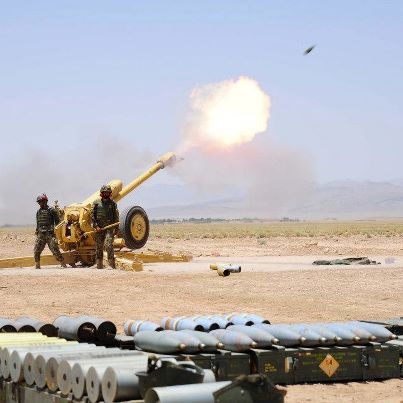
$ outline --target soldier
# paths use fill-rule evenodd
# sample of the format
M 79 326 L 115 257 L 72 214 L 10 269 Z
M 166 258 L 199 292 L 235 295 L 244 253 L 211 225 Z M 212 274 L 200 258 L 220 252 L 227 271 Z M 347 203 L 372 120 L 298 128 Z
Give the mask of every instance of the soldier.
M 64 269 L 66 266 L 64 259 L 59 249 L 57 241 L 54 232 L 54 228 L 60 221 L 58 212 L 53 208 L 48 206 L 48 197 L 45 194 L 38 196 L 36 200 L 40 207 L 36 214 L 36 229 L 35 234 L 37 236 L 34 249 L 34 256 L 36 269 L 40 269 L 40 256 L 47 243 L 49 248 L 55 257 Z
M 104 245 L 107 252 L 109 266 L 113 269 L 115 269 L 115 263 L 113 243 L 116 227 L 103 230 L 103 227 L 119 222 L 119 214 L 116 203 L 111 199 L 112 191 L 110 185 L 105 185 L 101 187 L 100 192 L 101 199 L 96 200 L 93 204 L 92 209 L 92 222 L 95 229 L 97 231 L 95 235 L 96 247 L 96 257 L 97 269 L 103 269 L 103 253 Z

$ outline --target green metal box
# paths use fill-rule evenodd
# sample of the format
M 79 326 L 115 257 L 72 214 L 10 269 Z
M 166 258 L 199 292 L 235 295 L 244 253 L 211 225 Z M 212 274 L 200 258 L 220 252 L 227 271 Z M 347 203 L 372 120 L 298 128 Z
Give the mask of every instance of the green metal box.
M 190 359 L 197 365 L 204 369 L 211 369 L 215 373 L 217 381 L 231 380 L 234 379 L 240 375 L 246 375 L 250 374 L 250 363 L 248 354 L 231 352 L 222 350 L 219 350 L 219 352 L 215 354 L 210 354 L 206 353 L 194 355 L 181 355 L 182 359 Z
M 312 382 L 325 382 L 382 379 L 396 378 L 400 377 L 399 350 L 393 346 L 372 343 L 372 345 L 364 346 L 304 348 L 291 349 L 251 350 L 251 368 L 253 373 L 262 373 L 268 375 L 274 383 L 288 384 Z

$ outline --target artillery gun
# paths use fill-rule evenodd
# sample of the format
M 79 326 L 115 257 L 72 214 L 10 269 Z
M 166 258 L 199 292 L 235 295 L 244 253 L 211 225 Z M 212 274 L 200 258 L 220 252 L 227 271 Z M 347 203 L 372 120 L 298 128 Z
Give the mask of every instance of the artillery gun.
M 71 204 L 61 209 L 56 205 L 62 221 L 55 227 L 55 234 L 66 263 L 74 267 L 78 263 L 85 266 L 92 266 L 95 262 L 95 232 L 92 226 L 91 217 L 91 210 L 93 202 L 100 198 L 99 192 L 95 192 L 82 202 Z M 137 271 L 142 270 L 142 262 L 189 261 L 191 257 L 183 255 L 175 256 L 166 253 L 156 254 L 134 253 L 133 250 L 142 248 L 148 240 L 150 228 L 148 216 L 141 206 L 131 206 L 120 212 L 120 217 L 118 234 L 114 240 L 116 263 L 118 268 Z M 168 152 L 159 158 L 154 165 L 124 187 L 121 180 L 113 180 L 108 183 L 112 190 L 112 200 L 118 202 L 160 170 L 172 165 L 177 161 L 174 153 Z M 21 257 L 0 260 L 0 268 L 13 267 L 26 267 L 34 265 L 33 257 Z M 57 264 L 55 258 L 51 255 L 41 255 L 42 265 Z

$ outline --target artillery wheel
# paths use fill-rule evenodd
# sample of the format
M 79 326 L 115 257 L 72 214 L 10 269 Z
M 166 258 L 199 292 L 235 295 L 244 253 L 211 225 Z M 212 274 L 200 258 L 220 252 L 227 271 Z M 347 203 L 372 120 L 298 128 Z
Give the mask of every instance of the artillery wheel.
M 121 214 L 119 229 L 123 236 L 125 243 L 126 247 L 133 249 L 139 249 L 143 247 L 146 243 L 148 239 L 149 235 L 149 220 L 147 215 L 143 208 L 136 206 L 125 208 Z

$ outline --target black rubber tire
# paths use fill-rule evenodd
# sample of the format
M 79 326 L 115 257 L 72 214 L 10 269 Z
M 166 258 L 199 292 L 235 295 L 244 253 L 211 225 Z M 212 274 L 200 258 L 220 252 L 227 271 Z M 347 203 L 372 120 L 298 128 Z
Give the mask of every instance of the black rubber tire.
M 150 226 L 148 217 L 144 209 L 139 206 L 134 206 L 126 208 L 122 211 L 120 215 L 120 219 L 119 230 L 122 235 L 125 242 L 126 247 L 130 249 L 139 249 L 143 247 L 146 243 L 148 239 L 149 235 Z M 140 215 L 144 219 L 145 225 L 145 231 L 144 235 L 141 240 L 135 239 L 131 231 L 131 224 L 132 220 L 135 215 Z

